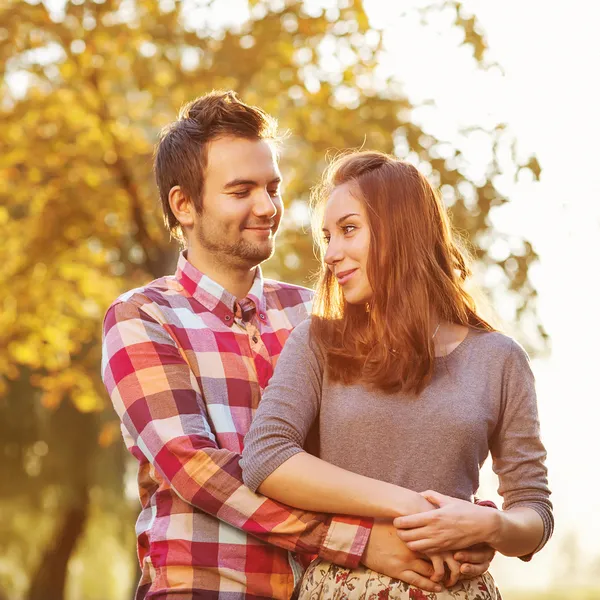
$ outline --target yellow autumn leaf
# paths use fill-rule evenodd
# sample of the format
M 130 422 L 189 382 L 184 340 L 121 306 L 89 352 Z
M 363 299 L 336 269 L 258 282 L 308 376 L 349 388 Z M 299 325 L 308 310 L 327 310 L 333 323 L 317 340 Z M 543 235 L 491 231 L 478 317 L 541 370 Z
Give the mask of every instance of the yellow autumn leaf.
M 120 424 L 118 420 L 113 420 L 103 425 L 98 436 L 98 442 L 101 447 L 106 448 L 113 444 L 113 443 L 120 438 Z

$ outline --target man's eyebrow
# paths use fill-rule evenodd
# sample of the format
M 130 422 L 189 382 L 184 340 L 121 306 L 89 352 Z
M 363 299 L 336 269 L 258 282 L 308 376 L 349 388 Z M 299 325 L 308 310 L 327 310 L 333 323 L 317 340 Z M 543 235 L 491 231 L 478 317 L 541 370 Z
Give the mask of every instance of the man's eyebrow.
M 230 189 L 241 185 L 245 185 L 255 187 L 260 184 L 256 181 L 247 179 L 237 178 L 225 184 L 224 189 Z M 270 181 L 269 180 L 269 184 L 278 184 L 282 181 L 280 177 L 276 177 Z
M 352 216 L 360 216 L 359 213 L 349 213 L 339 218 L 336 222 L 336 226 L 339 226 L 343 221 Z M 324 231 L 329 231 L 325 227 L 321 230 Z

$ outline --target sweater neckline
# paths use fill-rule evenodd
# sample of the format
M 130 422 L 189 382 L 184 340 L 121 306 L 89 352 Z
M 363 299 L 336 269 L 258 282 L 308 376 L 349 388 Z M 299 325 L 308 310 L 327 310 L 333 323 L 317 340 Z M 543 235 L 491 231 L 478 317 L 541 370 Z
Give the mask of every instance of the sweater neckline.
M 465 348 L 469 346 L 475 336 L 474 331 L 472 327 L 468 327 L 467 335 L 465 337 L 459 344 L 459 345 L 446 355 L 434 357 L 436 361 L 442 362 L 447 361 L 458 356 L 463 352 Z

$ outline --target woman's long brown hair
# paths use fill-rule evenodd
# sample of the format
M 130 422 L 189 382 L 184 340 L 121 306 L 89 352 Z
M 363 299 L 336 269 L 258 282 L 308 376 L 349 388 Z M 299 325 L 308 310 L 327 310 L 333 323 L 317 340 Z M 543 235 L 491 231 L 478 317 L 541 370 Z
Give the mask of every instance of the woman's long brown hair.
M 346 183 L 351 183 L 353 194 L 365 205 L 370 229 L 370 243 L 367 262 L 367 274 L 373 293 L 367 305 L 353 305 L 345 302 L 340 285 L 324 262 L 326 247 L 323 238 L 318 239 L 322 265 L 313 310 L 311 334 L 326 354 L 329 378 L 348 384 L 361 382 L 391 392 L 420 393 L 430 380 L 433 372 L 435 354 L 431 333 L 437 323 L 431 323 L 432 308 L 440 320 L 491 332 L 494 328 L 477 314 L 474 301 L 464 287 L 465 280 L 470 273 L 466 257 L 456 241 L 443 202 L 426 178 L 412 165 L 382 153 L 362 151 L 343 155 L 335 159 L 325 171 L 321 185 L 313 193 L 314 233 L 321 231 L 324 206 L 333 188 Z

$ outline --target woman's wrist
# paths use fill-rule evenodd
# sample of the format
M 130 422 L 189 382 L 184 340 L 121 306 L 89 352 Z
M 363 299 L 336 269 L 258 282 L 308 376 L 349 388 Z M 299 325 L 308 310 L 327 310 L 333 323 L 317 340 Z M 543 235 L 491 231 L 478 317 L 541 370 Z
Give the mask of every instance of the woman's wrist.
M 497 549 L 501 545 L 503 537 L 503 532 L 505 528 L 505 520 L 503 511 L 494 508 L 480 507 L 486 512 L 485 527 L 482 542 L 489 544 L 492 548 Z
M 404 516 L 427 511 L 437 508 L 425 498 L 419 494 L 410 490 L 392 484 L 384 483 L 385 488 L 379 496 L 386 517 L 391 519 L 400 516 Z
M 506 556 L 527 556 L 536 550 L 544 536 L 543 520 L 535 510 L 524 506 L 518 506 L 505 511 L 496 511 L 494 523 L 490 531 L 490 545 Z
M 404 494 L 404 497 L 402 505 L 404 508 L 403 512 L 397 512 L 397 517 L 400 513 L 404 515 L 415 514 L 430 511 L 436 509 L 437 507 L 420 494 L 407 490 L 403 490 Z M 407 499 L 406 492 L 409 492 L 410 495 Z

